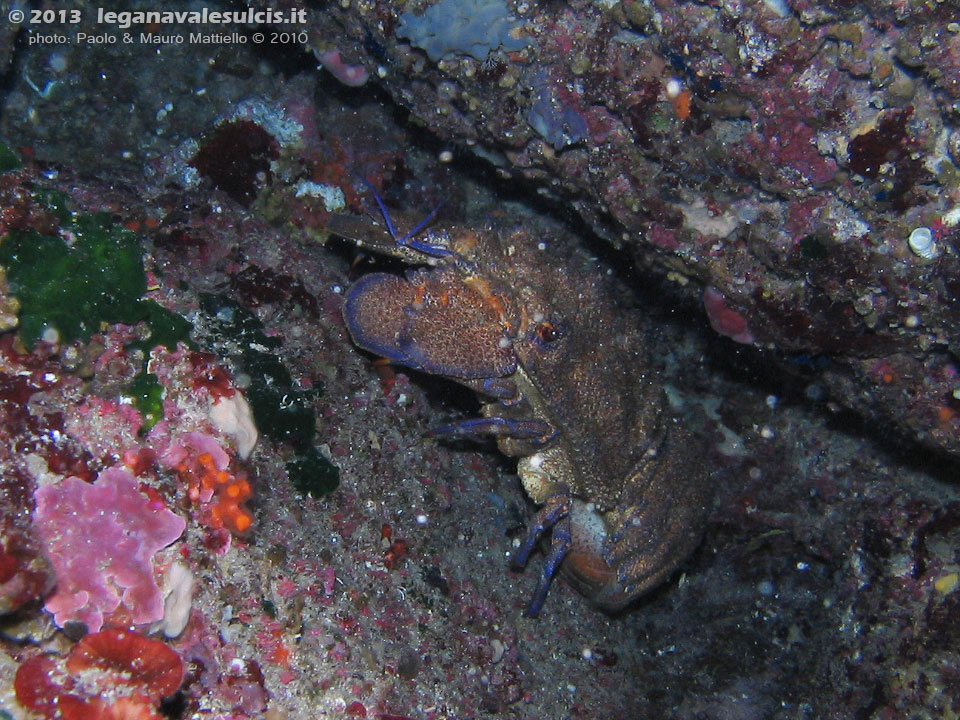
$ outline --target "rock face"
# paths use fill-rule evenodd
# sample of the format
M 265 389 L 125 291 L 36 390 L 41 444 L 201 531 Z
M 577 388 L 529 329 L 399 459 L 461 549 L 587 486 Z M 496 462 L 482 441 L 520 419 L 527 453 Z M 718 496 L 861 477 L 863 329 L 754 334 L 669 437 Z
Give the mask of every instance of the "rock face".
M 455 23 L 429 37 L 443 52 L 431 50 L 405 30 L 413 17 L 432 18 L 427 3 L 343 3 L 309 15 L 315 44 L 336 44 L 350 60 L 376 71 L 392 96 L 434 132 L 494 163 L 502 174 L 533 183 L 558 203 L 576 211 L 596 233 L 697 296 L 708 286 L 707 312 L 721 307 L 739 330 L 726 333 L 808 376 L 812 396 L 826 396 L 927 445 L 955 455 L 960 451 L 960 402 L 954 397 L 959 316 L 951 299 L 956 296 L 960 133 L 954 130 L 960 96 L 960 33 L 944 4 L 801 2 L 692 3 L 660 1 L 508 5 L 512 44 L 487 42 L 481 59 Z M 917 232 L 930 240 L 921 250 L 910 239 Z
M 957 157 L 957 29 L 944 3 L 759 1 L 557 3 L 346 0 L 310 10 L 284 48 L 255 46 L 251 26 L 237 30 L 248 42 L 30 43 L 29 38 L 97 31 L 94 24 L 0 34 L 0 418 L 0 681 L 0 694 L 27 709 L 59 714 L 63 698 L 98 707 L 104 694 L 129 705 L 128 680 L 157 671 L 76 667 L 102 645 L 136 661 L 163 629 L 162 675 L 181 683 L 165 715 L 424 718 L 872 718 L 948 716 L 960 705 L 960 507 L 956 455 Z M 604 615 L 583 599 L 585 565 L 560 572 L 537 621 L 523 617 L 544 558 L 522 541 L 539 522 L 519 476 L 544 464 L 517 452 L 424 435 L 424 428 L 459 427 L 479 409 L 467 388 L 379 362 L 353 344 L 342 313 L 346 299 L 377 275 L 407 276 L 393 259 L 371 257 L 394 245 L 370 189 L 378 190 L 400 236 L 503 226 L 531 234 L 528 247 L 579 279 L 516 281 L 528 309 L 540 294 L 569 292 L 575 305 L 595 282 L 611 283 L 611 321 L 574 324 L 615 375 L 651 371 L 677 415 L 704 417 L 723 457 L 686 448 L 717 480 L 702 524 L 703 541 L 663 584 L 621 615 Z M 187 524 L 179 539 L 149 557 L 150 580 L 164 595 L 163 620 L 127 631 L 143 604 L 122 599 L 97 634 L 71 620 L 60 630 L 47 606 L 64 574 L 57 551 L 83 554 L 83 545 L 45 537 L 42 499 L 129 475 L 137 480 L 125 528 L 174 514 Z M 581 472 L 630 454 L 602 425 L 570 437 L 609 439 L 614 452 L 580 456 Z M 528 340 L 548 347 L 570 335 L 546 314 Z M 630 360 L 601 346 L 629 349 L 640 315 L 649 344 Z M 895 446 L 874 429 L 885 424 L 926 445 Z M 546 382 L 536 390 L 593 394 L 584 382 Z M 465 7 L 487 10 L 485 31 L 455 13 Z M 487 320 L 504 312 L 480 284 Z M 529 568 L 511 573 L 508 564 L 530 549 Z M 128 263 L 102 262 L 115 241 Z M 538 277 L 549 264 L 528 258 L 522 265 Z M 679 515 L 646 501 L 661 523 Z M 557 251 L 557 237 L 568 238 L 573 263 Z M 468 315 L 456 347 L 479 325 Z M 416 17 L 432 32 L 403 34 Z M 48 249 L 41 263 L 20 252 Z

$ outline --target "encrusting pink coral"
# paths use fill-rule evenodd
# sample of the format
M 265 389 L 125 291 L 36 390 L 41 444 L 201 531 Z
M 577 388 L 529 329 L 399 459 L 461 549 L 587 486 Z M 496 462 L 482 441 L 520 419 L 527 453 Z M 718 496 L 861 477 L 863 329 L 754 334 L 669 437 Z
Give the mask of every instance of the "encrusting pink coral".
M 704 307 L 712 328 L 717 332 L 726 336 L 739 343 L 746 344 L 752 344 L 755 338 L 744 315 L 728 306 L 724 295 L 711 285 L 704 289 L 703 298 Z
M 155 622 L 163 617 L 163 599 L 155 581 L 152 559 L 156 553 L 179 538 L 185 529 L 185 521 L 157 501 L 148 499 L 139 489 L 135 477 L 121 468 L 108 468 L 92 484 L 71 476 L 61 483 L 38 488 L 35 493 L 34 527 L 55 570 L 57 585 L 53 594 L 46 600 L 45 608 L 54 614 L 55 622 L 61 627 L 70 622 L 82 622 L 92 633 L 101 629 L 105 614 L 116 610 L 122 602 L 134 624 Z
M 360 65 L 351 65 L 344 63 L 339 50 L 329 50 L 314 53 L 321 65 L 341 83 L 350 87 L 359 87 L 366 83 L 368 76 L 366 69 Z

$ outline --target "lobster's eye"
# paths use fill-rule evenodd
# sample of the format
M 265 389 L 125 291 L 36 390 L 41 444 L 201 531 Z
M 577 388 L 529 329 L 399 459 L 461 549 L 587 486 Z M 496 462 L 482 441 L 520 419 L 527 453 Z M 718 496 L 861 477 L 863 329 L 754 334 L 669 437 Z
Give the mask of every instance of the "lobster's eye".
M 556 341 L 563 337 L 564 333 L 564 328 L 560 325 L 555 324 L 548 321 L 544 321 L 537 326 L 535 333 L 537 338 L 541 343 L 548 344 Z

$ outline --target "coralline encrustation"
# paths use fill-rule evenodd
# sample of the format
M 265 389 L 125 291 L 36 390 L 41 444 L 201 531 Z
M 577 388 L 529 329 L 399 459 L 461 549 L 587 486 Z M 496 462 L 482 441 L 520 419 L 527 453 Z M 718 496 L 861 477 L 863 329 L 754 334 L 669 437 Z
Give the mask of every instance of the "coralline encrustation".
M 61 627 L 71 622 L 81 622 L 91 633 L 100 630 L 105 614 L 115 611 L 122 602 L 135 624 L 146 624 L 163 618 L 162 596 L 154 578 L 153 556 L 180 537 L 186 525 L 184 519 L 150 500 L 139 491 L 134 477 L 124 469 L 108 468 L 91 485 L 76 477 L 69 477 L 59 484 L 40 487 L 35 492 L 36 505 L 34 525 L 56 574 L 57 589 L 44 603 Z

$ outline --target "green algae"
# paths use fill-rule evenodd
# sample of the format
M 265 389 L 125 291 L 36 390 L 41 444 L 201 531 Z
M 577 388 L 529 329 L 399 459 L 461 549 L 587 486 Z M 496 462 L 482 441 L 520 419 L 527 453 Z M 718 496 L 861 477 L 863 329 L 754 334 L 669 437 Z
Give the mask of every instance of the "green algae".
M 156 375 L 148 372 L 140 372 L 127 387 L 125 395 L 130 399 L 143 418 L 144 422 L 140 429 L 140 433 L 146 433 L 159 421 L 164 418 L 163 403 L 165 392 Z
M 61 342 L 70 342 L 77 339 L 87 340 L 103 323 L 122 322 L 133 324 L 138 320 L 139 300 L 147 289 L 139 241 L 134 233 L 116 226 L 106 214 L 76 216 L 69 229 L 74 241 L 70 245 L 61 237 L 42 234 L 32 230 L 10 232 L 0 243 L 0 262 L 6 269 L 11 291 L 21 302 L 20 329 L 24 341 L 29 347 L 46 334 Z
M 62 222 L 61 235 L 46 235 L 33 230 L 13 231 L 0 240 L 0 264 L 5 268 L 11 292 L 20 302 L 19 325 L 22 340 L 30 349 L 41 338 L 63 343 L 88 339 L 106 324 L 146 322 L 149 336 L 126 345 L 144 350 L 144 367 L 127 388 L 126 395 L 144 418 L 143 433 L 163 418 L 163 389 L 156 376 L 146 371 L 149 349 L 161 344 L 173 352 L 181 341 L 190 345 L 191 322 L 144 297 L 147 285 L 140 241 L 135 233 L 119 225 L 106 213 L 80 214 L 71 211 L 67 194 L 54 189 L 39 188 L 34 191 L 34 198 Z
M 194 325 L 178 314 L 167 309 L 150 299 L 141 299 L 138 304 L 137 312 L 141 321 L 145 321 L 150 331 L 148 338 L 132 343 L 127 347 L 139 347 L 147 352 L 157 346 L 162 346 L 173 352 L 177 350 L 178 343 L 182 342 L 192 349 L 196 349 L 195 343 L 189 337 Z
M 87 339 L 104 324 L 120 322 L 133 325 L 144 320 L 150 329 L 150 340 L 133 343 L 147 351 L 155 345 L 163 345 L 173 352 L 180 340 L 189 344 L 190 322 L 143 296 L 146 291 L 146 277 L 139 238 L 135 233 L 119 225 L 107 213 L 77 214 L 70 210 L 68 196 L 57 189 L 40 188 L 35 191 L 35 199 L 63 222 L 62 235 L 46 235 L 33 230 L 13 231 L 0 240 L 0 264 L 5 267 L 12 294 L 20 301 L 19 325 L 24 342 L 30 348 L 47 333 L 61 343 Z
M 287 369 L 271 351 L 282 344 L 279 338 L 267 336 L 255 315 L 238 303 L 222 295 L 201 294 L 201 308 L 211 316 L 210 328 L 213 332 L 213 341 L 218 354 L 231 356 L 250 381 L 244 391 L 259 429 L 274 440 L 291 443 L 299 452 L 310 446 L 315 434 L 312 396 L 318 395 L 318 390 L 308 392 L 295 388 L 292 376 Z
M 287 370 L 276 358 L 265 353 L 247 353 L 244 358 L 244 369 L 252 381 L 245 392 L 259 426 L 274 440 L 290 443 L 299 450 L 309 447 L 315 433 L 313 403 L 307 393 L 294 389 L 292 378 Z
M 286 469 L 290 480 L 298 492 L 309 497 L 317 498 L 330 493 L 339 486 L 339 469 L 313 447 L 311 446 L 306 452 L 302 453 L 286 464 Z
M 0 174 L 12 171 L 17 169 L 21 166 L 21 162 L 19 158 L 8 146 L 1 142 L 0 143 Z
M 271 619 L 276 619 L 278 614 L 276 604 L 272 601 L 266 598 L 261 598 L 261 607 L 264 613 Z
M 279 338 L 267 336 L 259 319 L 241 304 L 224 295 L 200 294 L 200 305 L 207 317 L 205 324 L 210 344 L 219 355 L 230 357 L 239 370 L 250 379 L 243 391 L 249 403 L 258 429 L 274 441 L 288 443 L 294 448 L 295 458 L 287 464 L 288 475 L 295 486 L 302 493 L 315 497 L 332 492 L 339 484 L 339 469 L 317 451 L 313 444 L 316 433 L 314 403 L 322 395 L 322 385 L 306 391 L 296 387 L 289 371 L 273 352 L 283 344 Z
M 36 201 L 43 206 L 61 221 L 65 225 L 69 225 L 74 218 L 74 214 L 71 209 L 70 197 L 65 192 L 49 187 L 40 186 L 33 189 L 33 196 Z
M 828 239 L 815 233 L 807 235 L 800 239 L 798 244 L 800 252 L 806 259 L 821 260 L 825 259 L 829 256 L 829 252 L 827 244 Z

